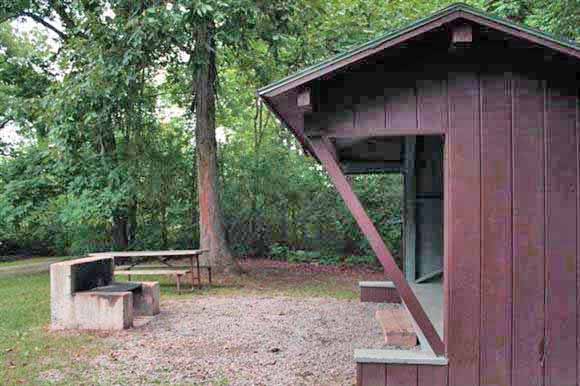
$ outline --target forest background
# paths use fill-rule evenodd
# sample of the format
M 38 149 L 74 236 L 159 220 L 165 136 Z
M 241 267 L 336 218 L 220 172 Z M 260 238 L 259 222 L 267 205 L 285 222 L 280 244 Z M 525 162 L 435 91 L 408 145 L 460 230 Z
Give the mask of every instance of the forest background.
M 256 89 L 316 62 L 423 17 L 452 3 L 440 0 L 251 0 L 154 0 L 134 1 L 80 0 L 19 0 L 0 6 L 0 255 L 74 255 L 103 250 L 184 249 L 200 246 L 198 164 L 196 134 L 196 77 L 199 73 L 200 23 L 210 21 L 213 31 L 213 45 L 208 51 L 215 55 L 217 189 L 226 242 L 235 257 L 259 257 L 326 264 L 374 264 L 370 248 L 321 168 L 312 158 L 306 157 L 294 138 L 256 99 Z M 469 5 L 571 40 L 580 41 L 580 0 L 473 0 Z M 402 175 L 352 176 L 352 184 L 393 252 L 400 258 L 402 220 Z

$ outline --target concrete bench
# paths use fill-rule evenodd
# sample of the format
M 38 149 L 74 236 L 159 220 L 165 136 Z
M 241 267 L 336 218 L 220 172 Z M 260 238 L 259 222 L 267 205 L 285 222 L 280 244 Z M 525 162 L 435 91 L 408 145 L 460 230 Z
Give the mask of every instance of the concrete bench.
M 158 282 L 118 283 L 113 282 L 114 262 L 112 257 L 89 257 L 52 264 L 50 268 L 51 284 L 51 325 L 53 329 L 119 330 L 132 327 L 134 316 L 151 316 L 159 313 L 159 303 L 160 291 Z

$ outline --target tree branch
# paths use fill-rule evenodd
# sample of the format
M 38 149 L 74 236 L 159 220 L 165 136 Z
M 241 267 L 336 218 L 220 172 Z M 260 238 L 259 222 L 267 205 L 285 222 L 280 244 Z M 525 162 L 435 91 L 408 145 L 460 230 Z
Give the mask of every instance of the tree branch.
M 4 121 L 0 123 L 0 130 L 4 128 L 10 121 L 11 123 L 11 119 L 8 119 L 4 120 Z
M 72 29 L 76 28 L 76 24 L 74 21 L 67 12 L 65 7 L 60 1 L 50 0 L 49 1 L 49 3 L 52 9 L 58 14 L 64 25 L 67 29 Z
M 41 17 L 32 13 L 28 12 L 24 12 L 20 15 L 23 16 L 28 17 L 34 21 L 44 26 L 57 34 L 61 39 L 66 40 L 67 36 L 65 33 L 55 27 L 51 24 L 46 21 Z

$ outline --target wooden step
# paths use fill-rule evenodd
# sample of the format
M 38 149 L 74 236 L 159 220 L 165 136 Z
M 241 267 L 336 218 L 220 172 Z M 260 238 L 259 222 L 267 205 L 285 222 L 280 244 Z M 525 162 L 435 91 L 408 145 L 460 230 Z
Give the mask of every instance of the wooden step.
M 412 320 L 407 309 L 401 306 L 402 307 L 388 307 L 377 310 L 375 316 L 383 331 L 386 345 L 404 348 L 411 348 L 417 346 L 417 336 L 415 332 Z
M 388 303 L 401 303 L 401 299 L 394 285 L 391 281 L 359 281 L 360 297 L 361 302 Z

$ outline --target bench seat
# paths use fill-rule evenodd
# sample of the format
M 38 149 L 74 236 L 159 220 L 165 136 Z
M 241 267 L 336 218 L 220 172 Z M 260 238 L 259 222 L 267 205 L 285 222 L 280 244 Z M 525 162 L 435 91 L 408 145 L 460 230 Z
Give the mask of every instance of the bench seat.
M 134 292 L 142 289 L 142 284 L 133 282 L 126 282 L 122 283 L 115 283 L 105 286 L 97 287 L 90 290 L 90 292 Z
M 115 275 L 174 275 L 183 275 L 187 274 L 191 272 L 191 270 L 181 269 L 146 269 L 138 268 L 140 269 L 128 270 L 115 270 Z
M 119 275 L 128 276 L 130 281 L 132 275 L 142 275 L 140 276 L 153 275 L 157 276 L 160 275 L 164 275 L 175 276 L 178 295 L 181 293 L 181 277 L 191 273 L 191 269 L 174 268 L 170 267 L 164 268 L 163 269 L 159 268 L 147 269 L 140 267 L 136 269 L 115 270 L 114 275 Z

